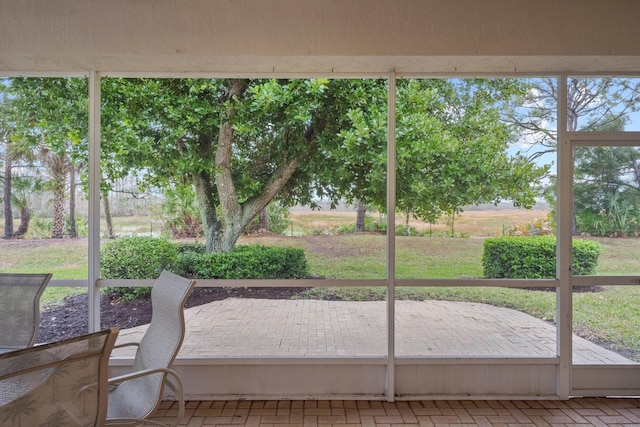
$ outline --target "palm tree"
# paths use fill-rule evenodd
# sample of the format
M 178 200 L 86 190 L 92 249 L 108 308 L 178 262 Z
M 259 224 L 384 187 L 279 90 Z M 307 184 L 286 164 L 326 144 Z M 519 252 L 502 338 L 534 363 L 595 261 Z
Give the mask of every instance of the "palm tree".
M 48 177 L 44 184 L 44 189 L 53 192 L 53 224 L 51 232 L 51 238 L 64 238 L 66 229 L 65 203 L 67 199 L 67 178 L 71 176 L 70 191 L 74 191 L 77 169 L 86 158 L 87 148 L 87 80 L 72 78 L 11 78 L 7 86 L 11 95 L 11 117 L 16 127 L 12 143 L 19 146 L 18 152 L 32 165 L 41 168 L 43 173 Z M 75 216 L 75 199 L 69 196 L 69 214 Z M 73 226 L 74 218 L 72 218 L 72 234 L 74 233 Z
M 13 237 L 22 237 L 27 233 L 31 217 L 31 210 L 29 204 L 29 196 L 32 196 L 41 193 L 43 189 L 43 183 L 41 179 L 37 177 L 16 176 L 13 180 L 13 185 L 12 202 L 15 207 L 20 210 L 20 224 L 17 231 L 13 235 Z
M 17 140 L 13 145 L 16 151 L 16 153 L 33 165 L 40 165 L 44 169 L 44 173 L 49 179 L 43 182 L 42 186 L 44 190 L 52 191 L 53 195 L 53 223 L 51 233 L 51 238 L 58 239 L 63 238 L 65 234 L 65 211 L 66 189 L 66 181 L 71 165 L 69 157 L 65 154 L 58 154 L 43 143 L 38 143 L 35 147 L 26 139 Z
M 0 104 L 0 142 L 4 147 L 4 175 L 0 176 L 3 182 L 3 206 L 5 222 L 4 231 L 4 238 L 10 238 L 13 234 L 13 224 L 11 192 L 12 182 L 12 177 L 11 173 L 12 165 L 12 158 L 10 154 L 9 146 L 12 127 L 7 119 L 6 112 L 8 105 L 7 93 L 4 84 L 0 84 L 0 90 L 2 90 L 2 96 Z
M 65 216 L 66 180 L 70 165 L 70 161 L 66 154 L 60 155 L 51 150 L 47 147 L 43 145 L 37 148 L 37 158 L 41 164 L 45 167 L 47 173 L 51 179 L 44 184 L 53 192 L 53 223 L 51 233 L 51 238 L 56 239 L 60 239 L 64 237 L 65 231 Z
M 12 160 L 9 153 L 8 142 L 7 138 L 3 138 L 5 150 L 4 169 L 4 175 L 1 177 L 3 182 L 3 198 L 2 196 L 5 222 L 4 229 L 4 238 L 10 238 L 13 236 L 13 227 L 12 204 L 11 196 L 12 180 L 12 176 L 11 172 L 12 166 Z

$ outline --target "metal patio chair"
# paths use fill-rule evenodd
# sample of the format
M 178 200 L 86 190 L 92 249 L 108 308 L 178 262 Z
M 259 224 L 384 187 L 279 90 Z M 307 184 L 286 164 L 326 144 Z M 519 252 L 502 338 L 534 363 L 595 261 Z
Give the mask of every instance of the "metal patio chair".
M 163 271 L 152 287 L 151 298 L 153 312 L 151 322 L 140 343 L 130 343 L 114 346 L 118 348 L 133 344 L 137 346 L 132 372 L 110 379 L 109 403 L 107 418 L 107 425 L 123 425 L 132 426 L 144 423 L 148 424 L 167 425 L 160 422 L 147 419 L 161 402 L 165 385 L 173 391 L 179 402 L 179 411 L 175 420 L 171 425 L 177 425 L 184 415 L 184 400 L 181 377 L 170 368 L 178 354 L 184 338 L 185 330 L 184 305 L 196 282 L 168 272 Z
M 103 426 L 106 418 L 108 389 L 108 366 L 110 354 L 119 330 L 114 328 L 60 341 L 9 352 L 0 355 L 0 425 L 21 427 L 58 426 Z
M 33 346 L 37 341 L 40 319 L 40 312 L 39 305 L 41 297 L 52 276 L 51 274 L 26 274 L 0 273 L 0 353 Z

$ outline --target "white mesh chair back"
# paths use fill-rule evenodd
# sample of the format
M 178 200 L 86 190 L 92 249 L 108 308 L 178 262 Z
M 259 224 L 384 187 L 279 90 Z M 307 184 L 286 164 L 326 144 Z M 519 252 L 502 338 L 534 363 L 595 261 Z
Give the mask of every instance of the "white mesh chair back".
M 61 426 L 69 427 L 84 426 L 103 426 L 106 418 L 108 389 L 108 368 L 109 358 L 118 332 L 117 328 L 85 335 L 61 341 L 0 354 L 0 425 L 20 427 Z
M 173 363 L 181 347 L 185 333 L 184 305 L 196 282 L 166 271 L 163 271 L 152 287 L 151 299 L 153 312 L 151 321 L 148 328 L 139 344 L 135 356 L 131 374 L 147 370 L 162 369 L 168 369 Z M 149 416 L 162 400 L 164 386 L 167 379 L 167 372 L 161 372 L 148 375 L 143 375 L 123 381 L 110 391 L 109 398 L 108 424 L 118 425 L 117 419 L 143 419 Z
M 51 274 L 24 274 L 0 273 L 0 320 L 0 353 L 7 351 L 29 347 L 34 345 L 37 339 L 40 320 L 40 312 L 39 308 L 40 298 L 52 276 Z

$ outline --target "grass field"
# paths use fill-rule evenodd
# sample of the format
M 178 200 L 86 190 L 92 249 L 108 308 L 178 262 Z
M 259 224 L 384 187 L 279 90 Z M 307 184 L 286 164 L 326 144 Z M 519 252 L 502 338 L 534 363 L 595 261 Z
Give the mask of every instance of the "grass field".
M 465 234 L 472 237 L 464 238 L 441 237 L 446 233 L 434 234 L 438 237 L 396 237 L 396 274 L 398 278 L 449 278 L 482 277 L 482 256 L 484 237 L 501 235 L 503 228 L 530 222 L 546 217 L 546 211 L 485 210 L 465 212 L 456 218 L 455 228 L 457 235 Z M 299 247 L 304 249 L 314 276 L 342 279 L 385 279 L 386 236 L 373 234 L 356 234 L 334 235 L 325 231 L 355 220 L 355 212 L 340 212 L 332 215 L 328 212 L 291 212 L 293 232 L 303 236 L 243 236 L 238 243 Z M 605 292 L 573 294 L 574 328 L 577 333 L 640 360 L 640 286 L 608 287 Z M 51 271 L 55 279 L 87 278 L 87 239 L 45 240 L 0 240 L 0 271 L 23 272 Z M 517 289 L 486 287 L 445 288 L 441 287 L 397 288 L 396 298 L 459 300 L 480 302 L 517 309 L 547 321 L 554 321 L 556 313 L 555 293 Z M 640 239 L 617 239 L 597 238 L 604 248 L 598 266 L 598 275 L 640 275 Z M 384 288 L 316 288 L 307 292 L 307 297 L 320 298 L 341 298 L 347 300 L 363 300 L 384 298 Z M 43 299 L 43 304 L 56 304 L 66 295 L 83 291 L 79 289 L 49 287 Z M 153 222 L 146 218 L 137 220 L 126 218 L 115 223 L 126 225 L 128 235 L 136 230 L 148 230 Z M 431 224 L 432 229 L 448 231 L 449 224 Z M 427 230 L 430 225 L 413 221 L 412 226 L 421 230 Z
M 526 223 L 532 223 L 537 220 L 546 218 L 548 211 L 540 209 L 533 209 L 529 210 L 510 208 L 496 208 L 489 207 L 482 209 L 467 210 L 457 215 L 454 219 L 454 232 L 459 235 L 469 235 L 477 237 L 493 237 L 502 235 L 504 230 L 515 225 Z M 291 224 L 289 234 L 296 235 L 313 235 L 342 225 L 355 223 L 356 211 L 343 211 L 339 212 L 322 210 L 324 211 L 296 211 L 290 212 L 289 217 Z M 410 219 L 410 225 L 421 232 L 431 232 L 435 234 L 448 234 L 451 230 L 451 218 L 443 218 L 434 224 L 430 224 L 420 220 Z M 405 224 L 405 216 L 397 214 L 396 219 L 396 224 Z M 368 213 L 373 219 L 384 221 L 384 217 L 377 213 Z

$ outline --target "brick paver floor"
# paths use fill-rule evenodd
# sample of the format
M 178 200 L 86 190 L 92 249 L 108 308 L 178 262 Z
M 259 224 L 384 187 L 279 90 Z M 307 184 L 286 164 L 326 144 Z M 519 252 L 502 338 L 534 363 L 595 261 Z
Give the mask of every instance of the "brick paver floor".
M 236 426 L 453 426 L 640 426 L 640 399 L 611 399 L 579 398 L 563 401 L 412 401 L 408 402 L 295 400 L 288 401 L 192 401 L 187 403 L 187 414 L 182 424 L 191 427 Z M 185 310 L 186 322 L 186 338 L 179 357 L 282 356 L 382 356 L 386 349 L 386 303 L 300 300 L 228 299 Z M 396 307 L 396 348 L 398 355 L 551 356 L 555 355 L 555 326 L 517 311 L 483 304 L 439 301 L 398 301 Z M 623 357 L 580 338 L 574 337 L 574 359 L 576 363 L 632 363 Z M 138 341 L 147 328 L 144 326 L 120 331 L 118 342 Z M 155 421 L 161 421 L 177 411 L 176 402 L 164 402 L 153 415 Z
M 580 398 L 561 401 L 414 401 L 407 402 L 353 401 L 195 401 L 187 403 L 186 416 L 181 425 L 192 427 L 237 426 L 334 426 L 338 427 L 359 426 L 460 426 L 564 426 L 569 427 L 592 426 L 640 426 L 640 399 L 625 398 L 617 399 Z M 156 421 L 169 421 L 168 416 L 177 413 L 176 403 L 164 402 L 151 418 Z
M 384 356 L 386 352 L 386 302 L 356 302 L 309 300 L 274 300 L 229 298 L 185 310 L 186 335 L 179 357 L 186 358 L 251 356 L 311 356 L 315 357 Z M 515 310 L 476 303 L 437 301 L 396 301 L 396 352 L 398 356 L 472 356 L 551 357 L 556 354 L 556 330 L 554 325 Z M 574 362 L 578 364 L 590 363 L 616 364 L 633 362 L 625 358 L 579 337 L 574 337 Z M 118 343 L 138 341 L 146 329 L 146 325 L 120 331 Z M 114 355 L 127 355 L 124 351 Z

